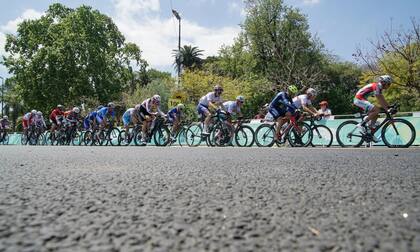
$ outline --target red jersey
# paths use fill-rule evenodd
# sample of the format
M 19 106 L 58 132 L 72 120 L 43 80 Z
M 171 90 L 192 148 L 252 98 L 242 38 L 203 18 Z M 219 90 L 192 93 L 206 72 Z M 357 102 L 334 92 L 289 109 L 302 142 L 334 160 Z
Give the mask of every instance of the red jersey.
M 363 100 L 367 100 L 368 97 L 371 96 L 382 94 L 382 92 L 383 88 L 381 83 L 371 83 L 367 85 L 366 85 L 357 92 L 355 97 L 358 99 Z
M 57 116 L 63 116 L 64 114 L 60 109 L 56 108 L 51 112 L 51 113 L 49 118 L 54 121 L 55 120 Z

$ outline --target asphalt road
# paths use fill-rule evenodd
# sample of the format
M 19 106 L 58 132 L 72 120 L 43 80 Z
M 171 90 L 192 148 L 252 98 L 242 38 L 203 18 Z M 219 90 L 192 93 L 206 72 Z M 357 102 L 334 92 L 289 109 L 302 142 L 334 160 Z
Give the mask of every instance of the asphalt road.
M 229 148 L 83 147 L 55 147 L 1 146 L 0 151 L 0 251 L 45 251 L 49 250 L 74 251 L 262 251 L 295 250 L 332 251 L 420 251 L 420 149 L 393 150 L 384 148 L 356 149 Z

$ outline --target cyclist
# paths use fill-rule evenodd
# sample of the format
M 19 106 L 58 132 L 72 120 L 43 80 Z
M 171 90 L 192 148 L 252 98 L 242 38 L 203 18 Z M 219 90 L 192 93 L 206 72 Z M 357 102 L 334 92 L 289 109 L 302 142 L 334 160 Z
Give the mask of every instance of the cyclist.
M 142 145 L 146 145 L 147 140 L 146 137 L 152 123 L 158 114 L 159 115 L 164 116 L 165 114 L 161 111 L 160 110 L 160 106 L 161 98 L 160 96 L 156 94 L 142 102 L 140 108 L 140 116 L 142 121 L 144 122 L 142 126 Z
M 78 107 L 74 107 L 73 109 L 68 111 L 64 112 L 64 117 L 67 123 L 68 123 L 72 126 L 76 126 L 78 121 L 79 121 L 80 112 L 80 108 Z
M 31 112 L 26 113 L 23 117 L 22 123 L 23 127 L 23 133 L 26 137 L 27 135 L 29 126 L 32 125 L 33 125 L 34 118 L 37 112 L 36 110 L 32 110 Z
M 130 124 L 133 124 L 134 126 L 138 125 L 141 121 L 140 114 L 140 109 L 141 105 L 139 104 L 137 104 L 134 108 L 130 108 L 126 110 L 122 117 L 122 119 L 126 133 L 127 136 L 129 132 L 129 128 Z
M 83 125 L 86 131 L 87 130 L 91 129 L 93 130 L 96 126 L 97 122 L 96 120 L 97 112 L 104 107 L 101 105 L 97 107 L 97 109 L 91 112 L 85 117 L 83 121 Z
M 34 122 L 37 128 L 39 128 L 40 132 L 44 132 L 47 129 L 45 121 L 43 117 L 43 113 L 41 111 L 37 111 L 35 116 L 34 118 Z
M 321 115 L 316 109 L 316 108 L 313 107 L 312 102 L 316 97 L 317 93 L 315 89 L 311 88 L 308 88 L 305 94 L 300 95 L 293 98 L 293 105 L 298 109 L 302 108 L 305 111 L 311 114 L 312 115 L 317 117 Z
M 4 139 L 4 137 L 7 133 L 8 128 L 9 130 L 9 123 L 8 116 L 6 115 L 4 115 L 2 119 L 0 121 L 0 141 L 1 143 Z
M 227 115 L 227 120 L 226 122 L 229 127 L 229 128 L 233 129 L 232 122 L 231 116 L 232 118 L 232 116 L 237 114 L 238 119 L 240 119 L 244 116 L 243 115 L 241 111 L 241 107 L 243 106 L 245 100 L 243 96 L 242 95 L 238 95 L 240 96 L 237 96 L 235 101 L 227 101 L 223 103 L 224 110 L 226 111 Z M 232 138 L 234 133 L 234 131 L 231 131 L 230 133 L 230 137 Z
M 181 122 L 182 114 L 182 113 L 185 108 L 184 104 L 181 103 L 179 104 L 170 110 L 169 110 L 167 114 L 168 116 L 168 122 L 173 124 L 173 125 L 171 133 L 171 141 L 175 142 L 174 141 L 176 140 L 175 137 L 179 130 Z
M 64 111 L 64 106 L 62 105 L 57 105 L 57 106 L 50 114 L 49 118 L 52 124 L 51 129 L 51 134 L 52 136 L 55 131 L 55 129 L 59 127 L 62 123 L 63 118 L 64 114 L 63 109 Z
M 115 105 L 113 102 L 109 102 L 106 107 L 104 107 L 97 111 L 96 118 L 96 122 L 103 128 L 107 126 L 108 126 L 108 121 L 107 116 L 111 116 L 111 123 L 113 123 L 113 121 L 115 118 Z
M 277 94 L 274 98 L 269 105 L 269 112 L 273 117 L 273 118 L 276 123 L 276 132 L 274 138 L 275 141 L 278 141 L 281 136 L 280 130 L 284 123 L 288 121 L 295 112 L 296 108 L 292 101 L 291 97 L 298 93 L 298 88 L 294 85 L 289 85 L 286 91 L 282 91 Z
M 223 101 L 221 95 L 223 91 L 223 89 L 220 85 L 216 85 L 213 92 L 210 92 L 201 98 L 197 107 L 198 114 L 205 118 L 204 122 L 203 135 L 209 135 L 208 129 L 209 123 L 210 125 L 211 115 L 210 110 L 217 110 L 222 105 Z
M 380 107 L 374 105 L 366 99 L 370 96 L 375 96 L 380 105 L 384 110 L 388 110 L 389 105 L 382 94 L 382 90 L 389 88 L 392 82 L 391 76 L 387 75 L 383 75 L 379 77 L 378 82 L 371 83 L 361 88 L 357 93 L 356 93 L 353 104 L 362 109 L 367 115 L 362 122 L 356 126 L 365 134 L 367 133 L 366 126 L 365 128 L 367 122 L 370 122 L 370 127 L 374 127 L 380 111 Z M 378 139 L 373 135 L 374 141 L 378 141 Z

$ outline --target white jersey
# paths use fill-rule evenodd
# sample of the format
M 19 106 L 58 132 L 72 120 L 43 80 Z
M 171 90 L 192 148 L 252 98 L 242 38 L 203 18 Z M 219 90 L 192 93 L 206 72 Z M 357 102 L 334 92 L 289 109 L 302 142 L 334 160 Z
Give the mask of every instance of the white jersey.
M 312 105 L 311 101 L 308 97 L 307 94 L 303 94 L 298 96 L 297 96 L 293 98 L 293 105 L 298 109 L 299 109 L 303 106 Z
M 33 118 L 35 124 L 39 126 L 42 126 L 46 128 L 45 120 L 44 119 L 42 115 L 35 115 Z
M 240 108 L 237 103 L 236 101 L 228 101 L 223 103 L 224 109 L 227 112 L 234 115 L 241 112 Z
M 209 92 L 209 93 L 202 97 L 200 99 L 199 103 L 204 106 L 207 107 L 209 106 L 209 102 L 215 103 L 218 104 L 222 103 L 222 97 L 220 96 L 216 97 L 215 94 L 215 92 Z

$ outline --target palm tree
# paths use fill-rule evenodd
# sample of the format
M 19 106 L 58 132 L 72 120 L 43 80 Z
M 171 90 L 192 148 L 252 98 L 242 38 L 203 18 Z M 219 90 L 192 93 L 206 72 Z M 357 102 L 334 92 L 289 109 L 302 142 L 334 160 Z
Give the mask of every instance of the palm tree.
M 203 53 L 202 55 L 203 50 L 201 50 L 197 47 L 193 46 L 185 45 L 184 46 L 180 48 L 180 51 L 176 50 L 173 50 L 173 56 L 175 57 L 175 61 L 174 64 L 177 68 L 178 64 L 180 64 L 182 68 L 191 69 L 197 68 L 201 67 L 203 61 L 204 60 L 199 57 L 203 55 Z

